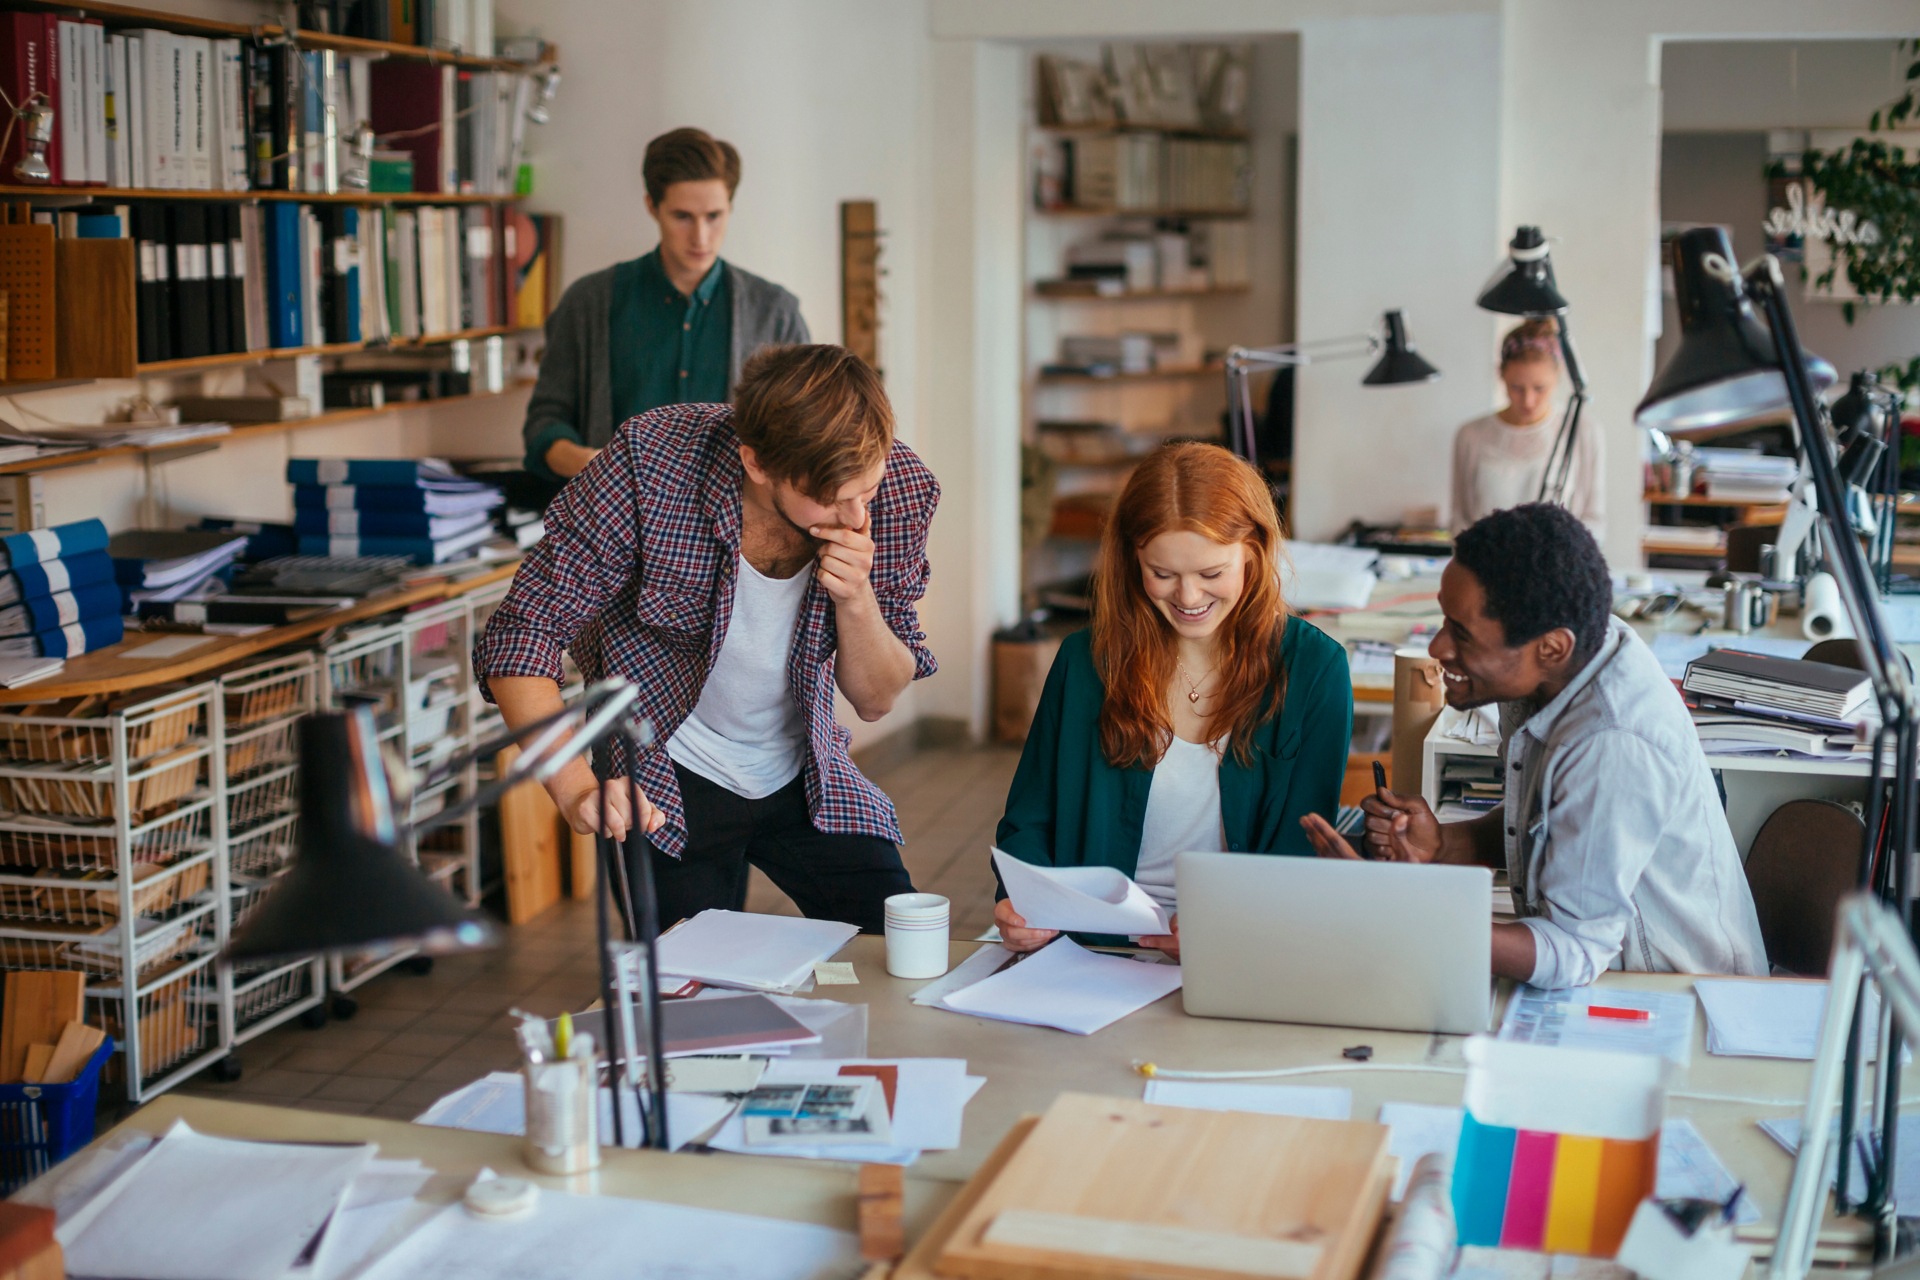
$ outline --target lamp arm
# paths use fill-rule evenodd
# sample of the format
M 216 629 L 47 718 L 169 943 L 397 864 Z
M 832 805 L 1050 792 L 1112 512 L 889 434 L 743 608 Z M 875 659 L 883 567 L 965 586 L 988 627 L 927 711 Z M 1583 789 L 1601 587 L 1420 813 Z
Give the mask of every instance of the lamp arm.
M 427 790 L 475 763 L 511 746 L 520 746 L 523 752 L 507 773 L 411 829 L 417 835 L 434 831 L 493 801 L 526 781 L 542 782 L 622 729 L 640 692 L 628 682 L 616 679 L 599 682 L 586 689 L 574 704 L 518 730 L 510 729 L 438 765 L 424 776 L 415 790 Z M 568 721 L 584 713 L 585 721 L 569 734 Z
M 1588 397 L 1588 384 L 1578 358 L 1565 315 L 1557 316 L 1559 345 L 1572 390 L 1542 475 L 1538 501 L 1564 505 L 1569 484 L 1583 410 Z
M 1258 464 L 1255 417 L 1249 380 L 1254 369 L 1296 367 L 1311 364 L 1315 358 L 1332 359 L 1360 358 L 1377 353 L 1382 341 L 1374 334 L 1361 334 L 1257 348 L 1238 346 L 1229 348 L 1224 359 L 1231 430 L 1230 449 L 1249 462 Z

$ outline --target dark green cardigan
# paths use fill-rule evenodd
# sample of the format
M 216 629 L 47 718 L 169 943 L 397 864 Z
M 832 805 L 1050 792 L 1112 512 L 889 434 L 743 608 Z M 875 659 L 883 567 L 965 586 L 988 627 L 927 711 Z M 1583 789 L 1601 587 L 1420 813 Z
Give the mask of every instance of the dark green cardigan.
M 1143 767 L 1115 768 L 1102 756 L 1097 721 L 1105 692 L 1092 660 L 1089 631 L 1067 636 L 1051 668 L 997 831 L 998 848 L 1027 862 L 1051 866 L 1109 865 L 1131 876 L 1136 869 L 1152 771 Z M 1308 812 L 1334 820 L 1350 747 L 1353 712 L 1351 683 L 1345 647 L 1297 616 L 1289 619 L 1280 647 L 1287 676 L 1284 706 L 1256 731 L 1251 764 L 1242 766 L 1229 751 L 1219 769 L 1221 808 L 1226 851 L 1314 856 L 1299 821 Z

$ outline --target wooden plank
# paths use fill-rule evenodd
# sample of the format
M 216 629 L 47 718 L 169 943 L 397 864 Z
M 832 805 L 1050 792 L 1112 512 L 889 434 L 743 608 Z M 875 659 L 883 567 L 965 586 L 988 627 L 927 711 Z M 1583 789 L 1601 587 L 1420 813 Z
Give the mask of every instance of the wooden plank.
M 73 1081 L 105 1039 L 105 1031 L 76 1020 L 67 1024 L 62 1030 L 42 1079 L 55 1083 L 67 1083 Z
M 983 1280 L 1241 1280 L 1250 1275 L 1319 1280 L 1353 1280 L 1384 1204 L 1387 1130 L 1378 1124 L 1191 1110 L 1089 1095 L 1063 1094 L 962 1220 L 935 1265 L 940 1274 Z M 1286 1246 L 1315 1242 L 1314 1258 Z M 1073 1232 L 1062 1219 L 1078 1219 L 1087 1229 Z
M 37 1043 L 29 1046 L 25 1065 L 21 1079 L 26 1082 L 41 1083 L 53 1081 L 49 1068 L 55 1053 L 55 1046 L 51 1044 Z
M 971 1213 L 987 1189 L 1006 1167 L 1039 1122 L 1039 1117 L 1030 1115 L 1022 1118 L 1011 1127 L 972 1177 L 913 1246 L 893 1272 L 892 1280 L 936 1280 L 935 1263 L 960 1225 Z
M 22 1080 L 30 1047 L 37 1043 L 56 1043 L 66 1023 L 83 1020 L 86 974 L 76 971 L 9 971 L 4 978 L 4 1009 L 0 1011 L 0 1081 L 15 1082 Z
M 529 781 L 512 788 L 499 798 L 498 809 L 509 924 L 520 924 L 532 919 L 552 907 L 561 897 L 558 811 L 541 783 Z M 495 777 L 505 777 L 521 754 L 519 747 L 508 747 L 495 756 Z
M 570 870 L 570 896 L 576 900 L 592 900 L 598 879 L 598 863 L 595 836 L 572 831 L 569 827 L 565 832 L 569 842 Z
M 129 238 L 56 240 L 55 247 L 55 349 L 57 378 L 124 378 L 133 376 L 138 358 L 135 330 L 135 242 Z
M 870 366 L 879 370 L 879 275 L 880 235 L 876 201 L 853 200 L 840 202 L 841 234 L 842 343 Z
M 904 1227 L 903 1223 L 905 1190 L 904 1169 L 901 1165 L 869 1164 L 861 1165 L 858 1174 L 858 1227 L 862 1259 L 882 1262 L 899 1258 L 904 1250 Z

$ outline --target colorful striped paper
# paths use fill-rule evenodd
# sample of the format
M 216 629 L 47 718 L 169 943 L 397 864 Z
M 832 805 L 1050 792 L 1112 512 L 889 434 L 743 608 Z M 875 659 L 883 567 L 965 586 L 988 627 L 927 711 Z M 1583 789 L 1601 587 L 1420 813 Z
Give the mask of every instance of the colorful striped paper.
M 1654 1193 L 1659 1145 L 1658 1131 L 1641 1140 L 1604 1139 L 1483 1124 L 1469 1112 L 1464 1117 L 1456 1159 L 1452 1195 L 1461 1244 L 1602 1257 L 1614 1256 L 1639 1203 Z

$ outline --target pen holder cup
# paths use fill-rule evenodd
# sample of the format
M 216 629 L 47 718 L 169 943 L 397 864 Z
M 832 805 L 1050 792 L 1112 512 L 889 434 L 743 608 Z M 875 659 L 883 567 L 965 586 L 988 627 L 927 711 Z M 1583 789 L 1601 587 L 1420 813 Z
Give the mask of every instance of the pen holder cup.
M 1454 1164 L 1451 1195 L 1460 1244 L 1610 1258 L 1615 1255 L 1639 1204 L 1654 1193 L 1661 1125 L 1671 1064 L 1664 1058 L 1542 1046 L 1476 1037 L 1466 1044 L 1465 1114 Z
M 597 1133 L 597 1064 L 595 1058 L 583 1057 L 522 1066 L 526 1091 L 523 1157 L 530 1168 L 546 1174 L 569 1175 L 597 1168 L 601 1162 Z
M 948 970 L 950 903 L 944 896 L 925 893 L 910 893 L 891 896 L 883 903 L 887 970 L 891 976 L 906 979 L 929 979 L 941 976 Z

